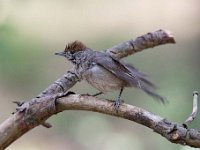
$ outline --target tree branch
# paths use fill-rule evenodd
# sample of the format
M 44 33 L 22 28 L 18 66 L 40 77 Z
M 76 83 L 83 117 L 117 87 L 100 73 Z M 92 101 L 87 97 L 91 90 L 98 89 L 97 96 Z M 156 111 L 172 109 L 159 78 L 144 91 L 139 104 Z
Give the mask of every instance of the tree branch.
M 200 132 L 194 129 L 188 129 L 181 125 L 168 121 L 168 120 L 156 115 L 141 108 L 123 103 L 117 113 L 112 102 L 114 101 L 101 99 L 91 96 L 81 95 L 75 94 L 71 94 L 61 98 L 55 99 L 62 94 L 56 94 L 49 96 L 45 96 L 39 99 L 35 99 L 33 103 L 26 107 L 27 111 L 19 111 L 5 121 L 0 127 L 0 144 L 2 149 L 6 148 L 8 145 L 28 131 L 37 126 L 53 115 L 66 110 L 81 110 L 97 112 L 126 119 L 136 122 L 150 128 L 155 132 L 161 135 L 170 141 L 177 144 L 188 145 L 194 147 L 200 147 Z
M 44 122 L 50 117 L 55 114 L 64 110 L 83 110 L 94 111 L 111 115 L 120 117 L 134 121 L 153 129 L 156 132 L 162 135 L 171 141 L 183 144 L 185 143 L 191 146 L 198 147 L 199 145 L 199 135 L 198 131 L 194 130 L 189 131 L 184 128 L 173 123 L 171 123 L 164 119 L 140 108 L 125 104 L 122 105 L 117 113 L 113 107 L 111 101 L 99 99 L 90 96 L 70 95 L 57 101 L 54 100 L 61 95 L 57 93 L 64 93 L 79 81 L 80 81 L 78 76 L 73 69 L 65 74 L 51 85 L 35 98 L 30 101 L 25 103 L 20 107 L 18 108 L 16 113 L 10 117 L 0 125 L 0 149 L 4 149 L 21 136 L 33 128 L 41 124 L 50 128 L 50 124 Z M 159 30 L 154 32 L 149 33 L 135 39 L 135 41 L 132 40 L 125 42 L 104 51 L 116 57 L 122 58 L 135 53 L 151 47 L 158 46 L 163 44 L 172 43 L 176 43 L 172 35 L 169 31 L 163 30 Z M 191 135 L 192 139 L 188 141 L 188 134 Z M 186 135 L 184 139 L 183 137 L 182 135 Z
M 170 31 L 166 30 L 157 30 L 159 31 L 151 32 L 150 32 L 142 36 L 138 37 L 134 40 L 129 40 L 131 41 L 124 42 L 112 47 L 112 48 L 106 50 L 105 52 L 107 52 L 116 57 L 121 58 L 125 57 L 129 55 L 134 54 L 141 51 L 145 49 L 152 48 L 159 45 L 171 43 L 175 43 L 175 41 L 174 37 Z

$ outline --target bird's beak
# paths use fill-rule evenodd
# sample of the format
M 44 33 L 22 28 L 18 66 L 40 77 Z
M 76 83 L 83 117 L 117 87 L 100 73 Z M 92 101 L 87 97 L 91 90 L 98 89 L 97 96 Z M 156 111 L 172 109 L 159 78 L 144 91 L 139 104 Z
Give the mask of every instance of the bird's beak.
M 54 55 L 65 56 L 66 53 L 63 51 L 61 52 L 54 53 L 56 54 Z

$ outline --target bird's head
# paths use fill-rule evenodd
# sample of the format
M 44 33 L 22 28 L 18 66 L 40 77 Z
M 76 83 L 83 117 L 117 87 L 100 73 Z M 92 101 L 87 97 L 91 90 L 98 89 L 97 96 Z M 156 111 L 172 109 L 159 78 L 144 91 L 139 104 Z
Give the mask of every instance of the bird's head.
M 63 56 L 70 60 L 73 59 L 73 55 L 78 52 L 86 50 L 87 48 L 82 42 L 78 41 L 73 41 L 75 42 L 72 42 L 66 45 L 66 47 L 64 51 L 55 53 L 55 55 Z

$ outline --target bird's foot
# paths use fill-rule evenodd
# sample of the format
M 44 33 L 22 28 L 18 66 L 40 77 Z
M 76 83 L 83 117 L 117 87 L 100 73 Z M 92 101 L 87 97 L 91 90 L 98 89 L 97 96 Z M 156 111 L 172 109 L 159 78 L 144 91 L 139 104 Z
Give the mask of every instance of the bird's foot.
M 118 112 L 119 108 L 121 104 L 121 99 L 118 97 L 117 97 L 114 103 L 115 110 Z

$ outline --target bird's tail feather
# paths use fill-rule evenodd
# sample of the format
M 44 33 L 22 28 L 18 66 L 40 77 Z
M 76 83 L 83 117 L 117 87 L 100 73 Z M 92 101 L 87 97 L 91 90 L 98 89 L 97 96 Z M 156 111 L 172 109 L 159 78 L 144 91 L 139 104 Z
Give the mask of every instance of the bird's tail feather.
M 147 75 L 141 72 L 135 68 L 131 65 L 130 64 L 126 64 L 126 68 L 131 72 L 131 75 L 132 73 L 134 78 L 135 76 L 135 80 L 137 80 L 138 85 L 133 85 L 131 86 L 135 86 L 139 88 L 146 93 L 151 96 L 156 100 L 160 100 L 163 103 L 167 102 L 166 101 L 166 99 L 158 94 L 154 91 L 156 88 L 155 84 L 154 84 L 150 81 L 147 79 Z
M 148 87 L 149 88 L 142 86 L 141 85 L 141 89 L 146 93 L 151 96 L 156 100 L 160 100 L 163 104 L 167 102 L 166 98 L 163 97 L 158 94 L 152 90 Z

